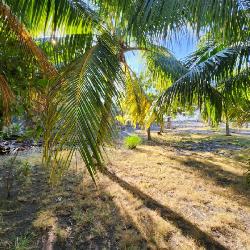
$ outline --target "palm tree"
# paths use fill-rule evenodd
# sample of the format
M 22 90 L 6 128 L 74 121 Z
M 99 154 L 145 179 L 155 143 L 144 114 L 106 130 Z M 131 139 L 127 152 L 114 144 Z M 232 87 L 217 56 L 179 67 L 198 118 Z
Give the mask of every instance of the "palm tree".
M 152 72 L 159 81 L 164 81 L 165 77 L 174 79 L 173 75 L 165 70 L 180 64 L 167 63 L 174 58 L 166 55 L 165 51 L 159 46 L 162 39 L 168 39 L 172 33 L 185 28 L 187 24 L 199 32 L 206 30 L 217 33 L 223 34 L 222 40 L 244 40 L 246 35 L 245 28 L 247 17 L 245 10 L 248 6 L 248 1 L 220 0 L 202 0 L 198 2 L 193 0 L 186 1 L 182 0 L 175 1 L 169 0 L 152 1 L 144 0 L 126 0 L 122 1 L 94 0 L 89 5 L 83 0 L 6 0 L 0 4 L 1 23 L 12 31 L 26 47 L 28 52 L 34 55 L 42 69 L 48 70 L 48 80 L 45 110 L 44 131 L 44 160 L 51 170 L 51 177 L 62 175 L 64 170 L 69 164 L 75 151 L 79 151 L 93 179 L 97 169 L 96 166 L 102 164 L 102 147 L 112 129 L 112 115 L 125 83 L 126 75 L 122 66 L 126 64 L 125 53 L 132 50 L 138 50 L 143 51 Z M 47 60 L 47 56 L 38 49 L 38 45 L 51 55 L 51 62 Z M 34 42 L 33 38 L 43 36 L 50 38 Z
M 230 110 L 233 107 L 237 106 L 237 99 L 241 98 L 241 101 L 249 102 L 249 92 L 250 78 L 249 71 L 250 61 L 249 63 L 250 47 L 249 40 L 231 44 L 224 44 L 220 41 L 209 40 L 202 43 L 199 49 L 185 59 L 184 64 L 188 70 L 188 72 L 182 76 L 169 88 L 162 94 L 158 101 L 158 105 L 162 107 L 164 106 L 169 108 L 170 104 L 177 100 L 183 105 L 191 105 L 194 103 L 198 104 L 205 118 L 209 118 L 214 123 L 220 122 L 222 117 L 225 117 L 226 127 L 226 135 L 230 134 L 229 128 Z
M 127 75 L 126 89 L 125 94 L 122 99 L 121 97 L 120 104 L 121 110 L 120 115 L 116 116 L 117 120 L 124 124 L 126 124 L 129 120 L 135 128 L 138 124 L 142 129 L 146 128 L 147 132 L 147 139 L 151 141 L 150 126 L 154 119 L 150 118 L 150 122 L 148 118 L 153 99 L 146 91 L 145 85 L 146 81 L 145 76 L 141 75 L 139 77 L 133 72 L 131 68 L 127 65 L 126 71 Z

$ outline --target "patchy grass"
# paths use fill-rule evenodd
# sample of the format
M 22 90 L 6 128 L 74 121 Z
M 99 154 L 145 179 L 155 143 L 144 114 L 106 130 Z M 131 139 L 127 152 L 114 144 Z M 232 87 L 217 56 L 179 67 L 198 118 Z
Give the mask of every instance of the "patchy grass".
M 31 235 L 25 235 L 23 236 L 17 237 L 15 240 L 13 249 L 16 250 L 26 250 L 31 249 L 31 243 L 33 239 L 33 236 Z
M 51 188 L 47 182 L 47 172 L 41 167 L 40 154 L 30 154 L 20 155 L 19 159 L 28 160 L 30 164 L 30 183 L 23 185 L 18 183 L 14 185 L 11 199 L 6 199 L 4 193 L 0 192 L 0 249 L 40 249 L 54 247 L 58 249 L 163 249 L 248 249 L 250 242 L 249 238 L 250 228 L 250 214 L 249 201 L 250 193 L 245 184 L 245 177 L 250 141 L 248 137 L 235 136 L 227 137 L 218 133 L 210 134 L 201 133 L 197 134 L 177 131 L 163 134 L 162 136 L 152 133 L 153 141 L 149 142 L 145 141 L 134 150 L 126 149 L 121 143 L 107 149 L 107 171 L 99 173 L 96 187 L 86 172 L 81 161 L 77 159 L 78 165 L 76 172 L 75 162 L 67 175 L 57 187 Z M 0 168 L 0 179 L 3 174 Z

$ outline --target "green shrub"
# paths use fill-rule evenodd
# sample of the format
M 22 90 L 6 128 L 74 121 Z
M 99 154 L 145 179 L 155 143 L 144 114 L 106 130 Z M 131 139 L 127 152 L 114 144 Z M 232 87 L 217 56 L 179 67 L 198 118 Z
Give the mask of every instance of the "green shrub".
M 132 135 L 130 136 L 129 136 L 124 139 L 124 143 L 126 147 L 130 149 L 135 149 L 140 143 L 141 145 L 142 139 L 137 135 Z
M 20 135 L 21 131 L 21 126 L 19 124 L 15 123 L 12 124 L 8 126 L 4 126 L 2 130 L 1 132 L 0 130 L 0 139 L 11 139 L 13 137 L 18 137 Z

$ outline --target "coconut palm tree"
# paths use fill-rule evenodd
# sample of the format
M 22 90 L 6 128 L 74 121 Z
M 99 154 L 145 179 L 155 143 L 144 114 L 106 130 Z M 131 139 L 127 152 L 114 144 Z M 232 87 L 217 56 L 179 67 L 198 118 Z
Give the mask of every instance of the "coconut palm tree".
M 126 76 L 124 69 L 126 62 L 125 53 L 134 50 L 143 51 L 151 71 L 160 82 L 170 78 L 174 79 L 174 69 L 176 65 L 180 68 L 172 56 L 167 55 L 160 45 L 162 40 L 170 38 L 173 33 L 184 28 L 191 27 L 199 33 L 208 30 L 217 34 L 222 34 L 222 40 L 244 40 L 246 35 L 243 31 L 246 27 L 248 1 L 220 0 L 203 0 L 197 1 L 187 0 L 156 0 L 92 0 L 87 2 L 82 0 L 3 0 L 0 5 L 1 25 L 10 29 L 24 46 L 36 59 L 48 80 L 46 91 L 44 130 L 44 160 L 51 170 L 51 177 L 61 175 L 70 162 L 75 151 L 79 152 L 93 178 L 97 170 L 96 166 L 102 163 L 102 147 L 112 129 L 112 115 L 118 100 L 124 87 Z M 35 43 L 34 38 L 40 38 Z M 172 73 L 167 72 L 170 68 Z M 49 57 L 44 52 L 49 53 Z M 45 39 L 41 40 L 42 35 Z
M 184 64 L 188 70 L 187 73 L 182 76 L 169 88 L 162 94 L 158 101 L 158 105 L 163 108 L 168 106 L 176 100 L 183 105 L 192 105 L 193 103 L 198 104 L 205 118 L 209 118 L 212 122 L 216 123 L 220 122 L 222 117 L 224 117 L 226 124 L 226 134 L 229 135 L 229 130 L 230 108 L 237 107 L 237 103 L 249 102 L 249 96 L 250 76 L 249 72 L 250 63 L 249 59 L 250 53 L 250 45 L 249 40 L 231 44 L 224 44 L 220 41 L 217 42 L 209 40 L 202 43 L 199 49 L 185 59 Z M 236 101 L 241 97 L 241 102 Z M 242 112 L 248 112 L 246 110 Z

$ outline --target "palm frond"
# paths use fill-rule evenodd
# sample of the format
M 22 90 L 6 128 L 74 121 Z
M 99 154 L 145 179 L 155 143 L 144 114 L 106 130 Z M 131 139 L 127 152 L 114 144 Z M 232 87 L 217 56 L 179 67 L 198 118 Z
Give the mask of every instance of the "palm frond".
M 157 89 L 161 91 L 167 89 L 172 83 L 178 79 L 187 72 L 187 70 L 181 62 L 175 58 L 173 54 L 167 49 L 161 46 L 150 44 L 150 45 L 149 49 L 144 51 L 143 55 L 146 60 L 147 64 L 147 68 L 148 74 L 156 88 Z
M 216 43 L 212 40 L 206 40 L 205 43 L 200 46 L 200 44 L 198 44 L 199 48 L 183 59 L 182 60 L 182 61 L 185 66 L 186 67 L 190 69 L 191 68 L 206 60 L 210 57 L 223 49 L 222 45 L 220 44 L 214 44 Z M 202 42 L 202 38 L 201 41 L 199 42 Z
M 209 30 L 214 33 L 220 32 L 225 40 L 233 40 L 240 37 L 242 41 L 247 38 L 247 34 L 246 30 L 249 23 L 249 6 L 247 5 L 241 6 L 244 1 L 226 0 L 181 0 L 159 0 L 141 0 L 135 2 L 134 12 L 131 16 L 129 23 L 132 33 L 135 37 L 139 37 L 139 34 L 145 33 L 152 37 L 157 37 L 166 38 L 173 29 L 176 33 L 176 30 L 180 29 L 188 23 L 190 25 L 198 32 L 202 30 Z
M 226 95 L 230 95 L 237 103 L 238 94 L 245 95 L 245 97 L 249 99 L 250 89 L 250 67 L 243 70 L 238 74 L 236 74 L 233 76 L 223 80 L 222 82 L 218 84 L 220 86 L 221 92 L 225 93 Z
M 118 91 L 123 80 L 118 56 L 120 52 L 119 44 L 114 37 L 110 37 L 108 34 L 104 34 L 93 47 L 86 52 L 83 57 L 79 58 L 68 66 L 60 78 L 55 84 L 51 91 L 45 126 L 44 147 L 44 160 L 51 170 L 51 179 L 61 176 L 69 165 L 74 152 L 78 150 L 93 180 L 96 173 L 97 165 L 100 166 L 102 162 L 102 146 L 107 136 L 107 132 L 112 130 L 111 119 L 103 119 L 113 110 L 107 106 L 107 101 L 113 105 L 119 95 Z M 105 130 L 100 128 L 105 126 Z
M 47 37 L 36 39 L 36 41 L 39 46 L 45 53 L 48 57 L 51 62 L 58 68 L 61 68 L 67 65 L 73 61 L 78 57 L 82 56 L 86 51 L 92 47 L 94 42 L 94 38 L 92 34 L 71 34 L 73 35 L 69 35 L 57 37 L 50 38 L 52 37 Z
M 183 106 L 191 105 L 195 104 L 199 106 L 205 119 L 209 118 L 211 122 L 218 123 L 221 118 L 225 104 L 228 108 L 228 103 L 233 101 L 231 97 L 239 95 L 236 93 L 240 90 L 241 94 L 244 88 L 247 93 L 246 89 L 249 85 L 249 53 L 250 49 L 248 42 L 235 46 L 223 48 L 223 44 L 208 41 L 210 42 L 206 43 L 184 60 L 184 63 L 190 70 L 179 79 L 168 89 L 163 93 L 157 101 L 156 107 L 163 109 L 169 109 L 174 102 L 178 101 Z
M 247 57 L 246 53 L 249 53 L 249 46 L 238 46 L 240 47 L 227 48 L 213 55 L 207 59 L 196 65 L 191 68 L 188 72 L 179 79 L 167 90 L 162 94 L 158 101 L 158 105 L 170 104 L 176 97 L 182 104 L 187 103 L 192 104 L 193 96 L 197 96 L 199 103 L 202 103 L 202 99 L 209 94 L 206 90 L 209 90 L 208 85 L 209 87 L 212 81 L 215 84 L 219 82 L 226 77 L 232 76 L 234 72 L 235 67 L 239 65 L 238 56 L 244 55 Z
M 5 0 L 4 2 L 10 7 L 15 16 L 17 16 L 21 21 L 32 33 L 32 34 L 41 35 L 42 32 L 47 33 L 53 33 L 59 30 L 61 35 L 63 34 L 78 33 L 88 33 L 91 31 L 92 25 L 97 22 L 97 17 L 94 11 L 83 1 L 78 0 L 74 1 L 68 0 Z
M 205 61 L 214 56 L 219 55 L 217 56 L 226 58 L 229 68 L 230 66 L 233 70 L 235 68 L 235 64 L 237 64 L 237 68 L 238 72 L 242 69 L 240 68 L 248 67 L 249 63 L 249 57 L 250 43 L 248 40 L 243 43 L 241 43 L 241 42 L 231 46 L 226 46 L 225 44 L 218 42 L 213 41 L 215 40 L 208 40 L 194 52 L 185 58 L 183 60 L 184 65 L 188 68 L 190 69 Z M 227 54 L 231 54 L 230 58 Z M 220 63 L 220 61 L 217 62 Z M 230 60 L 231 57 L 231 62 Z
M 243 124 L 249 122 L 250 120 L 250 99 L 240 98 L 239 100 L 238 98 L 237 104 L 233 103 L 233 104 L 228 113 L 230 120 L 236 122 L 238 126 L 243 126 Z
M 221 120 L 223 112 L 223 103 L 224 99 L 222 95 L 221 95 L 219 91 L 211 86 L 207 86 L 206 94 L 204 98 L 202 103 L 199 104 L 200 108 L 201 114 L 204 120 L 210 122 L 210 125 L 214 126 L 218 125 L 219 122 L 221 122 Z
M 150 108 L 151 104 L 151 102 L 140 84 L 139 80 L 133 71 L 125 64 L 124 67 L 125 65 L 126 85 L 124 98 L 121 101 L 121 105 L 123 113 L 127 116 L 133 125 L 136 126 L 137 122 L 140 126 L 145 126 L 145 119 Z

